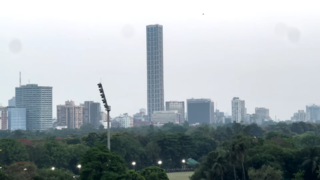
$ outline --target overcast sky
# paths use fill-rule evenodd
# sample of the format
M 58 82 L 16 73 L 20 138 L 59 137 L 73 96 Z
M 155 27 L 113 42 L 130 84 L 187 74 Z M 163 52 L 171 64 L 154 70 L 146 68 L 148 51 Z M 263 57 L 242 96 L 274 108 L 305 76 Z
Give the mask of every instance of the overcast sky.
M 101 1 L 61 0 L 44 1 L 26 0 L 0 1 L 0 103 L 6 107 L 8 99 L 12 98 L 19 83 L 19 71 L 22 71 L 22 84 L 30 83 L 53 87 L 53 117 L 56 117 L 56 105 L 63 104 L 67 100 L 74 100 L 76 104 L 89 100 L 101 102 L 97 85 L 101 81 L 104 87 L 107 99 L 112 108 L 111 117 L 127 112 L 131 115 L 147 107 L 146 48 L 146 24 L 162 24 L 164 31 L 164 79 L 165 101 L 173 100 L 184 101 L 189 98 L 211 98 L 219 110 L 231 113 L 231 101 L 233 97 L 239 97 L 245 101 L 248 113 L 253 113 L 255 107 L 269 107 L 272 118 L 288 119 L 297 111 L 312 103 L 320 104 L 320 1 L 274 0 L 262 1 L 250 0 L 195 0 L 191 1 L 181 0 L 164 0 L 160 1 L 144 0 L 105 0 Z

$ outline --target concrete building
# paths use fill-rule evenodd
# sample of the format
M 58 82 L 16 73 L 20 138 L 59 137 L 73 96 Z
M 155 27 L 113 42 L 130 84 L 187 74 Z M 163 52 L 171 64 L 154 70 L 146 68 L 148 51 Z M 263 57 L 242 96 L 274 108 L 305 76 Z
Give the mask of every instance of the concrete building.
M 98 103 L 91 101 L 85 101 L 84 104 L 80 105 L 84 107 L 83 110 L 83 124 L 89 124 L 89 123 L 93 125 L 94 127 L 98 128 L 100 125 L 100 119 L 101 121 L 103 117 L 101 117 L 101 107 L 100 103 Z
M 179 124 L 180 120 L 180 115 L 178 111 L 174 110 L 175 111 L 155 111 L 152 115 L 151 121 L 155 124 L 163 124 L 171 122 L 172 123 Z
M 139 113 L 134 114 L 133 117 L 133 121 L 134 123 L 148 121 L 148 115 L 147 117 L 145 109 L 140 109 Z
M 291 116 L 291 121 L 296 122 L 301 122 L 299 121 L 306 122 L 307 120 L 307 113 L 303 110 L 298 110 L 298 111 L 296 114 L 295 112 L 292 118 Z
M 17 130 L 27 130 L 27 125 L 26 112 L 26 108 L 17 108 L 11 107 L 13 108 L 8 108 L 8 129 L 12 131 Z
M 13 99 L 12 97 L 9 101 L 8 99 L 8 106 L 11 107 L 15 107 L 16 105 L 16 101 L 14 96 Z
M 189 124 L 194 124 L 198 123 L 202 124 L 204 123 L 209 124 L 213 122 L 214 120 L 214 103 L 210 100 L 212 99 L 187 99 L 187 106 L 188 120 Z
M 131 117 L 126 113 L 125 113 L 121 115 L 112 119 L 112 121 L 117 122 L 118 122 L 119 126 L 118 124 L 118 127 L 122 127 L 126 128 L 133 127 L 133 118 Z M 117 126 L 115 124 L 115 122 L 113 126 Z
M 51 128 L 52 128 L 52 87 L 39 86 L 36 84 L 28 84 L 20 87 L 16 87 L 15 91 L 16 105 L 17 108 L 26 108 L 27 122 L 27 130 L 45 130 Z
M 81 106 L 76 106 L 74 102 L 75 101 L 67 101 L 66 100 L 65 105 L 57 105 L 57 125 L 60 126 L 67 126 L 67 128 L 74 129 L 79 129 L 83 124 L 83 107 Z
M 220 112 L 219 110 L 216 110 L 214 114 L 214 123 L 224 123 L 225 121 L 225 119 L 224 112 Z
M 231 116 L 227 116 L 223 119 L 225 119 L 225 124 L 233 123 L 232 122 L 232 117 Z
M 185 108 L 184 101 L 169 101 L 167 102 L 166 103 L 166 111 L 176 111 L 174 110 L 178 111 L 178 112 L 180 115 L 180 122 L 178 123 L 183 124 L 185 120 Z
M 306 106 L 307 121 L 310 122 L 320 122 L 320 106 L 314 104 Z
M 255 108 L 255 110 L 256 118 L 261 119 L 264 121 L 269 121 L 270 119 L 269 113 L 269 109 L 265 108 L 260 108 L 259 107 Z
M 0 106 L 0 118 L 1 124 L 0 122 L 1 126 L 0 129 L 3 130 L 7 130 L 8 128 L 8 111 L 7 107 L 4 107 Z
M 232 100 L 232 122 L 234 122 L 234 121 L 238 123 L 243 122 L 245 122 L 246 118 L 246 113 L 245 102 L 244 100 L 240 100 L 238 97 L 234 97 Z
M 149 25 L 146 27 L 147 51 L 147 95 L 148 113 L 149 119 L 150 119 L 154 111 L 164 111 L 164 90 L 163 67 L 163 27 L 157 24 L 155 25 Z

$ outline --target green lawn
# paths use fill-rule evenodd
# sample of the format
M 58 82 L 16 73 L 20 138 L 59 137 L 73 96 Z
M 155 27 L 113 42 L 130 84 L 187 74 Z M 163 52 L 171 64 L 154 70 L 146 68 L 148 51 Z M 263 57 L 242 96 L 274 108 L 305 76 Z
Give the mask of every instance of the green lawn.
M 167 173 L 167 174 L 169 178 L 169 180 L 189 180 L 189 176 L 190 176 L 194 173 L 192 172 L 179 172 L 175 173 Z

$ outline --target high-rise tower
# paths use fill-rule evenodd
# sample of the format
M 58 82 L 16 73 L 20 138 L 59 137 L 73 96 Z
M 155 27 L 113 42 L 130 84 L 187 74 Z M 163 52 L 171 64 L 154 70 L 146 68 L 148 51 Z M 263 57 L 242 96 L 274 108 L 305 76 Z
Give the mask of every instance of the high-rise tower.
M 52 128 L 52 87 L 39 86 L 36 84 L 27 84 L 20 87 L 16 87 L 15 91 L 16 105 L 17 108 L 26 108 L 26 121 L 27 130 L 44 130 Z
M 163 67 L 163 29 L 162 25 L 155 24 L 157 25 L 149 25 L 146 27 L 147 47 L 147 97 L 148 111 L 149 121 L 151 116 L 154 111 L 164 111 L 164 90 Z

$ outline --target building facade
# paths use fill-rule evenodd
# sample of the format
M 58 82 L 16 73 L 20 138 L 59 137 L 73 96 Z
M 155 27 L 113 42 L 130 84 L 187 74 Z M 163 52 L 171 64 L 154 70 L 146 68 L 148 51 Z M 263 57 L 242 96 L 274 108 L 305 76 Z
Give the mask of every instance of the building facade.
M 67 126 L 67 128 L 74 129 L 78 129 L 82 126 L 83 122 L 83 107 L 81 106 L 76 106 L 74 102 L 72 101 L 67 101 L 66 100 L 65 105 L 57 105 L 57 125 L 60 126 Z
M 255 112 L 256 118 L 261 119 L 263 121 L 269 121 L 270 119 L 269 113 L 269 109 L 265 108 L 261 108 L 257 107 L 256 109 L 255 107 Z
M 180 113 L 176 110 L 172 110 L 174 111 L 155 111 L 152 115 L 151 121 L 156 124 L 161 124 L 170 123 L 179 124 L 180 120 Z
M 197 123 L 202 124 L 204 123 L 209 124 L 213 122 L 214 120 L 214 103 L 210 100 L 212 99 L 187 99 L 187 112 L 188 120 L 189 124 L 195 124 Z
M 26 108 L 8 108 L 8 129 L 12 131 L 17 130 L 27 130 L 27 125 L 26 112 Z
M 13 107 L 17 106 L 16 105 L 16 104 L 15 100 L 16 102 L 15 97 L 14 97 L 9 100 L 8 101 L 8 106 Z
M 307 121 L 310 122 L 320 122 L 320 106 L 313 104 L 312 105 L 306 106 Z
M 17 108 L 26 108 L 27 124 L 27 130 L 45 130 L 51 128 L 52 128 L 52 87 L 39 86 L 36 84 L 28 84 L 20 87 L 16 87 L 15 91 L 16 105 Z
M 307 113 L 303 110 L 298 110 L 298 111 L 296 114 L 295 112 L 292 118 L 291 116 L 291 121 L 298 122 L 303 121 L 301 122 L 306 122 L 307 120 Z
M 95 102 L 91 101 L 85 101 L 83 105 L 82 103 L 83 109 L 83 124 L 91 124 L 95 127 L 98 128 L 100 125 L 100 121 L 103 120 L 104 117 L 101 117 L 101 107 L 100 103 Z
M 7 130 L 8 128 L 8 111 L 7 107 L 4 107 L 0 106 L 0 117 L 1 125 L 0 129 L 3 130 Z
M 174 110 L 178 111 L 178 112 L 180 115 L 180 120 L 179 124 L 183 124 L 185 120 L 185 106 L 184 101 L 170 101 L 166 102 L 166 111 L 176 111 Z
M 154 111 L 164 111 L 164 90 L 163 67 L 163 27 L 160 25 L 149 25 L 146 27 L 147 51 L 147 97 L 148 113 L 149 119 L 150 119 Z
M 245 122 L 246 120 L 246 113 L 245 102 L 244 100 L 240 100 L 238 97 L 234 97 L 232 100 L 232 122 L 234 122 L 234 121 L 238 123 Z
M 126 113 L 125 113 L 121 115 L 112 119 L 113 123 L 114 124 L 111 126 L 115 127 L 113 126 L 118 127 L 116 126 L 121 127 L 127 128 L 132 127 L 133 127 L 133 118 L 131 117 Z
M 214 123 L 224 123 L 225 121 L 225 119 L 224 112 L 220 112 L 219 110 L 216 110 L 214 114 Z

